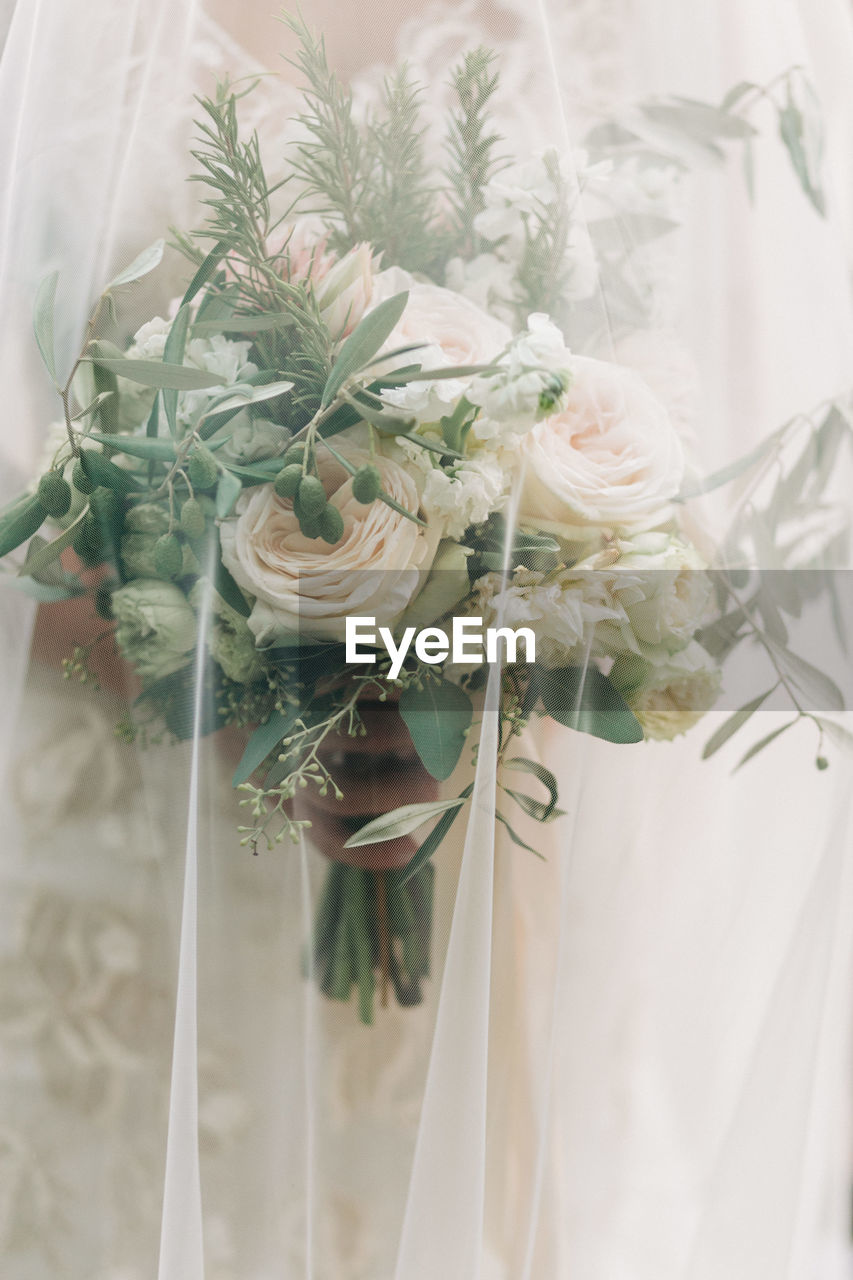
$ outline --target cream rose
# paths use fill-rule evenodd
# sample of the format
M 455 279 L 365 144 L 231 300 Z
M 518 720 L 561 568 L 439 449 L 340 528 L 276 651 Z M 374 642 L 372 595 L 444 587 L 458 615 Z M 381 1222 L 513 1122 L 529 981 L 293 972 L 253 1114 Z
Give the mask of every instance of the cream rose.
M 404 313 L 385 345 L 385 351 L 418 344 L 420 349 L 401 359 L 403 363 L 420 363 L 424 370 L 483 364 L 494 361 L 513 338 L 510 329 L 464 296 L 446 288 L 419 282 L 396 267 L 377 276 L 375 301 L 408 290 L 409 297 Z M 412 382 L 401 388 L 388 390 L 382 394 L 387 402 L 425 422 L 435 421 L 452 410 L 468 386 L 470 379 L 450 379 L 430 382 L 426 376 L 424 381 Z
M 345 525 L 342 539 L 333 545 L 303 536 L 289 500 L 280 499 L 269 484 L 245 493 L 238 502 L 236 517 L 221 525 L 222 559 L 234 579 L 255 600 L 248 623 L 260 648 L 273 645 L 289 634 L 343 639 L 347 615 L 375 616 L 378 625 L 392 626 L 417 592 L 432 564 L 442 529 L 436 524 L 424 529 L 379 500 L 365 506 L 353 497 L 350 475 L 321 447 L 318 452 L 318 471 L 330 502 L 340 511 Z M 408 511 L 418 512 L 420 498 L 415 480 L 396 461 L 336 440 L 336 450 L 357 467 L 372 461 L 379 469 L 384 491 Z
M 586 357 L 573 357 L 571 364 L 572 380 L 565 409 L 539 423 L 521 440 L 519 452 L 525 475 L 519 518 L 559 529 L 593 526 L 632 530 L 653 528 L 671 516 L 670 503 L 680 488 L 685 467 L 681 442 L 665 408 L 638 374 L 618 365 Z

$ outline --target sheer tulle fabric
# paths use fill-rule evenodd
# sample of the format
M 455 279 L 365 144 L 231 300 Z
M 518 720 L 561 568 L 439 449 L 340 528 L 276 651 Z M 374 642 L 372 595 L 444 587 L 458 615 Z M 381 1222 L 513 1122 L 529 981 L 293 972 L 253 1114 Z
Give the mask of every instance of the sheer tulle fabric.
M 381 1010 L 371 1029 L 302 980 L 301 960 L 325 862 L 310 846 L 255 858 L 239 847 L 230 760 L 208 739 L 139 749 L 114 742 L 121 706 L 27 663 L 30 605 L 4 583 L 1 640 L 8 787 L 3 799 L 0 1158 L 9 1170 L 0 1241 L 15 1276 L 176 1280 L 564 1280 L 836 1280 L 846 1273 L 851 900 L 848 763 L 818 775 L 796 734 L 733 778 L 727 760 L 700 761 L 707 725 L 674 743 L 618 748 L 544 724 L 527 732 L 523 753 L 557 771 L 566 818 L 543 834 L 521 830 L 547 857 L 536 861 L 495 832 L 495 722 L 485 711 L 470 820 L 437 855 L 435 971 L 421 1008 Z M 658 329 L 686 334 L 701 382 L 695 448 L 704 467 L 727 462 L 793 413 L 846 386 L 853 324 L 848 284 L 852 22 L 842 1 L 807 4 L 553 3 L 421 7 L 401 29 L 400 48 L 439 87 L 447 58 L 482 38 L 497 44 L 505 65 L 506 134 L 520 145 L 569 148 L 600 107 L 659 92 L 719 97 L 740 78 L 764 82 L 792 63 L 807 63 L 827 106 L 832 215 L 822 223 L 802 198 L 773 139 L 758 144 L 758 203 L 750 210 L 739 173 L 701 175 L 677 252 L 658 281 Z M 4 499 L 32 474 L 56 403 L 31 341 L 30 304 L 39 278 L 60 269 L 58 367 L 67 367 L 101 284 L 168 224 L 188 225 L 193 192 L 183 183 L 196 93 L 225 71 L 251 72 L 246 25 L 277 33 L 263 6 L 240 6 L 226 35 L 198 5 L 17 2 L 0 64 L 0 277 L 6 322 L 0 357 L 7 418 L 0 442 Z M 273 154 L 295 89 L 273 80 L 256 97 L 257 123 Z M 599 296 L 603 356 L 612 356 L 607 296 Z M 366 71 L 358 91 L 369 99 L 376 77 Z

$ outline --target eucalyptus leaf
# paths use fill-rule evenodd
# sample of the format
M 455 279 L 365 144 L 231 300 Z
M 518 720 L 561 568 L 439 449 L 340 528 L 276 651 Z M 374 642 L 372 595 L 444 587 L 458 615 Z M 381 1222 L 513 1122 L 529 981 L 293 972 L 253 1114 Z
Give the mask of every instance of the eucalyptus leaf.
M 717 752 L 751 717 L 774 691 L 777 685 L 769 689 L 733 713 L 714 733 L 709 739 L 702 752 L 702 758 L 707 759 Z
M 106 286 L 105 292 L 140 279 L 155 269 L 162 260 L 166 241 L 159 239 L 141 252 L 137 257 Z
M 344 848 L 353 848 L 383 842 L 409 834 L 431 819 L 437 817 L 451 809 L 456 810 L 464 803 L 464 798 L 458 797 L 453 799 L 439 800 L 402 806 L 372 820 L 352 835 L 345 843 Z
M 248 779 L 289 732 L 300 714 L 300 707 L 296 705 L 285 712 L 274 710 L 266 721 L 255 729 L 247 743 L 233 776 L 232 785 L 237 787 Z
M 343 343 L 327 380 L 321 400 L 321 408 L 327 407 L 347 380 L 361 370 L 375 356 L 397 325 L 406 307 L 409 295 L 407 290 L 385 300 L 364 316 L 356 328 Z
M 408 729 L 416 750 L 424 766 L 431 776 L 440 781 L 446 780 L 453 771 L 462 753 L 473 716 L 473 708 L 470 697 L 458 686 L 440 677 L 425 678 L 420 690 L 412 684 L 402 692 L 399 704 L 399 711 Z
M 55 301 L 59 272 L 53 272 L 41 281 L 36 294 L 33 321 L 35 338 L 44 363 L 52 379 L 56 383 L 56 374 L 54 336 L 54 327 Z
M 615 743 L 635 743 L 643 740 L 643 730 L 630 708 L 608 679 L 594 665 L 585 668 L 571 667 L 552 669 L 537 669 L 537 686 L 545 711 L 556 721 L 566 726 Z

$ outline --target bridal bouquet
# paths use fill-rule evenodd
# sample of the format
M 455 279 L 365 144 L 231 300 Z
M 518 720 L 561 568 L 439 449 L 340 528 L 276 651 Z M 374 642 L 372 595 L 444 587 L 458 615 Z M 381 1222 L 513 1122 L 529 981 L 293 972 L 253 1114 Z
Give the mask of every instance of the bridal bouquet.
M 573 167 L 554 150 L 517 164 L 505 157 L 488 115 L 498 84 L 489 52 L 473 51 L 454 72 L 441 164 L 432 162 L 417 88 L 403 69 L 385 84 L 383 104 L 364 120 L 327 67 L 322 45 L 297 21 L 307 90 L 297 138 L 282 180 L 268 181 L 256 137 L 240 137 L 237 90 L 225 84 L 203 107 L 195 180 L 205 184 L 208 221 L 174 243 L 193 264 L 184 295 L 122 342 L 115 299 L 162 260 L 160 241 L 103 290 L 71 374 L 57 374 L 53 340 L 54 275 L 40 288 L 35 334 L 64 409 L 44 475 L 0 519 L 0 555 L 29 543 L 19 573 L 41 600 L 58 600 L 90 589 L 59 558 L 70 547 L 85 567 L 106 566 L 94 590 L 96 607 L 144 686 L 129 733 L 160 722 L 178 739 L 236 724 L 252 729 L 233 779 L 251 816 L 240 837 L 251 848 L 303 838 L 299 793 L 342 796 L 327 748 L 366 733 L 365 700 L 393 697 L 425 771 L 444 782 L 476 744 L 477 717 L 499 715 L 499 819 L 516 842 L 530 848 L 510 824 L 512 807 L 543 824 L 560 817 L 555 774 L 518 751 L 519 733 L 536 716 L 624 745 L 683 733 L 716 702 L 721 654 L 758 626 L 693 544 L 684 516 L 688 497 L 736 475 L 734 468 L 702 485 L 691 471 L 677 412 L 636 369 L 648 304 L 641 264 L 678 222 L 678 192 L 689 154 L 718 159 L 726 142 L 750 146 L 749 85 L 720 107 L 681 100 L 645 104 L 630 120 L 597 125 Z M 416 1002 L 429 967 L 431 858 L 473 792 L 470 782 L 457 795 L 393 808 L 352 831 L 350 847 L 388 841 L 432 825 L 408 866 L 378 873 L 332 863 L 308 963 L 328 995 L 343 1000 L 357 987 L 361 1018 L 371 1020 L 377 971 L 404 1003 Z M 805 128 L 788 85 L 783 134 L 809 198 L 820 201 L 818 179 L 804 148 Z M 600 347 L 595 296 L 607 289 L 617 358 L 578 353 Z M 838 406 L 827 406 L 817 428 L 833 450 L 849 431 Z M 715 737 L 714 749 L 748 718 L 745 707 Z M 87 653 L 76 648 L 66 669 L 85 674 Z M 580 193 L 598 216 L 580 218 Z

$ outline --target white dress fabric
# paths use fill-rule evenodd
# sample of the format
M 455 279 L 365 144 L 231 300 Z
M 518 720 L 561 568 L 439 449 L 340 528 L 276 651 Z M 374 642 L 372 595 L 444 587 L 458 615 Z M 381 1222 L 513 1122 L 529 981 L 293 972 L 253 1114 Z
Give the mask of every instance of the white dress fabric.
M 734 776 L 731 755 L 699 758 L 718 715 L 678 741 L 623 749 L 544 724 L 527 733 L 524 752 L 557 772 L 567 817 L 546 831 L 518 826 L 547 856 L 541 863 L 493 832 L 488 767 L 478 770 L 472 820 L 436 856 L 435 970 L 420 1008 L 380 1010 L 371 1029 L 304 982 L 299 961 L 325 864 L 309 847 L 252 858 L 234 834 L 242 816 L 229 783 L 233 762 L 209 744 L 127 746 L 113 732 L 126 706 L 26 661 L 29 605 L 3 583 L 0 637 L 5 716 L 0 889 L 0 1260 L 12 1280 L 615 1280 L 842 1280 L 849 1275 L 851 943 L 850 760 L 839 756 L 825 774 L 813 769 L 813 745 L 798 730 Z M 516 147 L 573 143 L 584 124 L 640 95 L 680 93 L 716 100 L 741 78 L 764 83 L 792 64 L 806 64 L 825 105 L 830 218 L 821 222 L 801 194 L 771 129 L 758 145 L 756 206 L 750 207 L 738 169 L 699 175 L 675 259 L 659 264 L 660 330 L 684 337 L 699 371 L 698 458 L 710 469 L 747 450 L 785 419 L 848 386 L 853 333 L 847 251 L 850 244 L 853 20 L 843 0 L 678 4 L 673 0 L 567 0 L 464 4 L 410 10 L 397 41 L 440 105 L 448 62 L 481 40 L 499 47 L 504 85 L 502 128 Z M 67 361 L 102 281 L 170 223 L 188 225 L 191 194 L 183 183 L 195 92 L 258 68 L 244 48 L 267 21 L 265 5 L 239 5 L 224 31 L 197 5 L 17 2 L 0 64 L 2 199 L 0 278 L 9 330 L 0 358 L 9 416 L 1 440 L 4 500 L 33 473 L 55 404 L 34 354 L 28 313 L 36 280 L 60 267 L 59 365 Z M 264 81 L 249 108 L 273 165 L 298 93 L 283 77 Z M 379 73 L 367 67 L 355 90 L 369 101 Z

